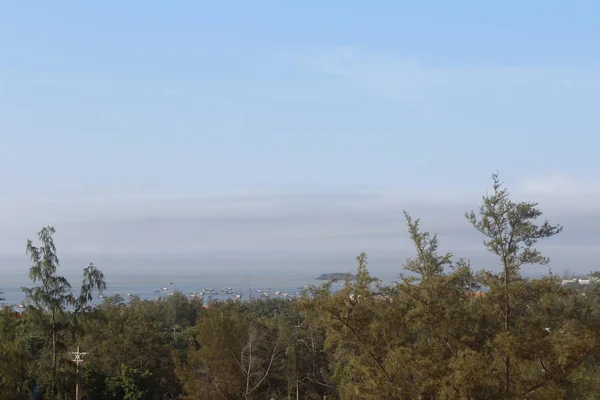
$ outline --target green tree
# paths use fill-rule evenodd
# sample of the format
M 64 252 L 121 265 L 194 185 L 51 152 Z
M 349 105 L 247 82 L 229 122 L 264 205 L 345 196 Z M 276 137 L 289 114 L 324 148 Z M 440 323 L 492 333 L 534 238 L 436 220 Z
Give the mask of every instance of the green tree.
M 50 392 L 53 397 L 56 393 L 56 381 L 60 335 L 76 318 L 79 313 L 86 311 L 93 298 L 92 294 L 96 291 L 101 294 L 107 287 L 102 272 L 91 264 L 83 270 L 83 280 L 79 295 L 75 296 L 67 279 L 57 274 L 57 269 L 59 262 L 53 238 L 55 231 L 54 227 L 45 227 L 38 234 L 41 245 L 37 248 L 31 240 L 27 240 L 26 251 L 30 257 L 32 264 L 29 270 L 29 278 L 35 283 L 40 284 L 29 288 L 25 287 L 21 288 L 25 293 L 29 310 L 43 328 L 49 338 L 51 357 Z M 67 312 L 70 307 L 75 309 L 69 316 Z
M 404 214 L 407 222 L 409 234 L 417 253 L 416 257 L 408 260 L 404 267 L 404 269 L 413 273 L 418 274 L 420 279 L 424 280 L 431 277 L 443 275 L 445 267 L 452 266 L 452 253 L 439 254 L 437 252 L 439 245 L 437 234 L 432 235 L 428 232 L 423 232 L 419 230 L 420 219 L 413 220 L 411 216 L 404 210 Z
M 280 319 L 281 330 L 285 339 L 286 353 L 284 360 L 282 375 L 284 375 L 286 384 L 288 388 L 288 398 L 293 396 L 297 399 L 322 399 L 327 395 L 334 395 L 335 384 L 330 380 L 331 370 L 325 347 L 326 333 L 324 327 L 319 324 L 319 315 L 318 311 L 305 296 L 298 302 L 285 302 L 293 306 L 293 312 L 288 317 Z
M 538 207 L 538 203 L 530 202 L 513 202 L 510 198 L 509 192 L 503 187 L 497 174 L 493 174 L 493 193 L 483 197 L 478 215 L 473 211 L 466 213 L 466 217 L 469 221 L 479 232 L 485 236 L 484 244 L 489 251 L 499 257 L 503 269 L 499 275 L 489 275 L 488 284 L 501 287 L 502 295 L 502 310 L 503 328 L 507 336 L 511 329 L 511 324 L 513 317 L 513 309 L 515 305 L 513 293 L 521 286 L 520 279 L 521 266 L 529 264 L 547 265 L 550 261 L 534 246 L 539 240 L 551 237 L 561 232 L 563 226 L 557 225 L 551 225 L 547 220 L 538 225 L 537 220 L 543 215 Z M 509 349 L 505 349 L 504 362 L 504 387 L 506 397 L 510 397 L 513 390 L 511 379 L 511 357 Z
M 22 320 L 19 315 L 10 308 L 0 309 L 0 399 L 14 399 L 25 398 L 28 388 L 29 379 L 28 375 L 29 365 L 31 358 L 26 349 L 26 344 L 24 338 L 20 333 L 20 325 L 22 325 Z
M 378 282 L 368 273 L 366 253 L 362 252 L 357 258 L 356 280 L 350 281 L 348 273 L 343 287 L 336 293 L 331 292 L 331 282 L 312 289 L 309 298 L 305 299 L 304 308 L 314 307 L 319 315 L 318 323 L 326 332 L 325 348 L 333 365 L 333 373 L 332 380 L 336 382 L 336 388 L 341 399 L 391 399 L 410 398 L 415 395 L 410 378 L 414 371 L 410 362 L 410 354 L 405 345 L 408 335 L 404 321 L 406 310 L 403 303 L 399 302 L 388 303 L 374 292 L 374 285 Z
M 119 376 L 107 379 L 107 385 L 105 399 L 124 400 L 146 400 L 151 398 L 152 390 L 151 384 L 152 380 L 152 374 L 147 370 L 141 373 L 136 370 L 125 365 L 121 365 L 121 372 Z
M 213 303 L 203 316 L 199 318 L 197 326 L 197 339 L 200 349 L 191 349 L 186 360 L 181 360 L 178 366 L 178 374 L 183 386 L 186 399 L 237 399 L 268 398 L 272 375 L 280 363 L 284 353 L 279 328 L 275 319 L 257 315 L 251 311 L 252 304 L 237 304 L 233 302 L 227 302 L 223 304 Z
M 405 263 L 404 268 L 411 275 L 401 274 L 401 280 L 394 288 L 395 293 L 394 302 L 400 303 L 405 310 L 405 324 L 409 337 L 405 343 L 411 357 L 411 363 L 414 367 L 411 377 L 415 395 L 423 399 L 436 399 L 443 395 L 450 398 L 473 397 L 478 391 L 480 387 L 472 383 L 465 385 L 456 372 L 457 367 L 474 369 L 474 358 L 468 356 L 481 352 L 483 339 L 477 332 L 477 319 L 473 309 L 478 305 L 472 301 L 479 287 L 469 265 L 462 259 L 457 262 L 453 262 L 451 253 L 438 253 L 439 244 L 437 235 L 419 230 L 419 220 L 414 220 L 405 212 L 410 237 L 416 251 L 416 256 Z

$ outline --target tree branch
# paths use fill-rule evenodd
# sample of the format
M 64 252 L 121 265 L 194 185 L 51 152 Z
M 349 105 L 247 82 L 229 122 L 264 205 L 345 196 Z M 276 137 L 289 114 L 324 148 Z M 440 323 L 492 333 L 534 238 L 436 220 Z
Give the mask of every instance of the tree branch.
M 278 338 L 273 349 L 273 351 L 271 355 L 267 369 L 264 374 L 262 378 L 255 386 L 255 387 L 250 390 L 247 394 L 249 394 L 259 387 L 269 374 L 271 368 L 278 349 L 279 347 L 279 343 L 280 339 L 278 336 Z

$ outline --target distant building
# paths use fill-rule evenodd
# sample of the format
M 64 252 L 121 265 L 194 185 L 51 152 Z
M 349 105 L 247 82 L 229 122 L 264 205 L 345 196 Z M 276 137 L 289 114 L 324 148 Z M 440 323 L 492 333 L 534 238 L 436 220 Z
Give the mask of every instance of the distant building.
M 591 276 L 584 278 L 563 279 L 561 283 L 562 285 L 573 284 L 578 285 L 576 284 L 583 285 L 587 285 L 595 283 L 598 283 L 600 280 L 599 278 Z

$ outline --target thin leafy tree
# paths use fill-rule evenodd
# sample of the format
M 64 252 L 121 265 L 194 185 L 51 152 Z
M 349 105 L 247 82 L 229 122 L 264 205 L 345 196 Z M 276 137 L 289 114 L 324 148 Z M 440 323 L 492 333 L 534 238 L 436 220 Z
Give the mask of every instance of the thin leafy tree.
M 439 243 L 437 234 L 432 235 L 428 232 L 422 232 L 420 229 L 420 219 L 415 220 L 404 210 L 404 214 L 407 222 L 409 234 L 417 252 L 416 258 L 408 260 L 404 269 L 418 275 L 420 280 L 422 281 L 435 276 L 442 276 L 446 267 L 452 267 L 452 253 L 438 254 Z
M 547 265 L 550 260 L 534 247 L 539 240 L 554 236 L 562 231 L 562 225 L 551 225 L 547 220 L 538 225 L 537 221 L 543 214 L 538 207 L 538 203 L 532 202 L 515 202 L 511 200 L 508 190 L 502 186 L 497 173 L 492 175 L 493 181 L 493 193 L 483 196 L 478 215 L 473 211 L 466 213 L 466 217 L 476 230 L 485 236 L 484 244 L 489 251 L 499 257 L 502 265 L 502 272 L 497 276 L 496 283 L 502 288 L 503 294 L 503 330 L 507 333 L 511 331 L 511 323 L 514 304 L 511 294 L 512 283 L 521 279 L 520 270 L 523 265 Z M 511 396 L 511 355 L 507 352 L 504 358 L 504 386 L 506 398 Z
M 29 270 L 29 277 L 37 286 L 21 288 L 26 295 L 28 308 L 48 333 L 52 358 L 52 364 L 50 382 L 50 392 L 53 397 L 56 393 L 56 381 L 58 358 L 58 343 L 60 333 L 68 326 L 68 322 L 73 322 L 79 313 L 86 311 L 93 299 L 93 292 L 101 294 L 106 289 L 106 285 L 103 273 L 92 264 L 84 269 L 82 285 L 78 297 L 73 294 L 70 284 L 66 278 L 57 274 L 57 269 L 60 265 L 55 244 L 53 240 L 54 228 L 47 226 L 37 233 L 41 245 L 37 248 L 31 240 L 27 240 L 26 251 L 31 260 L 32 264 Z M 72 313 L 68 315 L 69 308 L 73 309 Z

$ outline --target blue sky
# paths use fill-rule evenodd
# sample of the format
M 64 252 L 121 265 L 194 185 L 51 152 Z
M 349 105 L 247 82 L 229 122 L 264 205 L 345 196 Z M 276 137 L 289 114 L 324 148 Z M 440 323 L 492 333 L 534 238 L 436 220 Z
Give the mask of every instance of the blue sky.
M 499 169 L 504 180 L 519 193 L 541 198 L 560 215 L 576 211 L 597 214 L 591 205 L 599 192 L 598 179 L 600 56 L 595 49 L 600 38 L 600 3 L 591 1 L 455 2 L 343 1 L 117 2 L 40 1 L 35 3 L 3 2 L 0 6 L 0 171 L 2 182 L 0 203 L 7 219 L 0 231 L 0 254 L 21 253 L 22 237 L 51 222 L 71 241 L 72 252 L 145 252 L 150 230 L 165 253 L 233 249 L 273 251 L 396 251 L 402 224 L 386 225 L 408 201 L 425 221 L 435 204 L 451 199 L 459 210 L 472 207 L 490 184 L 490 174 Z M 358 214 L 353 240 L 343 235 L 345 224 Z M 452 222 L 431 217 L 431 229 L 443 230 Z M 290 230 L 294 232 L 287 243 L 276 242 Z M 388 214 L 372 216 L 372 210 L 387 210 Z M 206 227 L 204 234 L 191 228 L 199 224 Z M 83 231 L 105 232 L 89 238 Z M 283 216 L 275 222 L 268 219 L 277 212 Z M 185 232 L 187 243 L 174 233 Z M 224 223 L 215 213 L 231 219 Z M 372 237 L 374 231 L 389 238 Z

